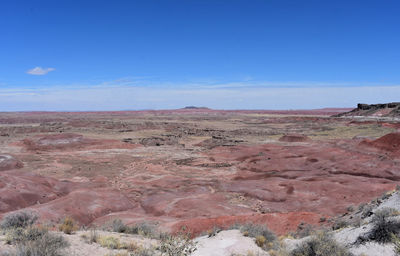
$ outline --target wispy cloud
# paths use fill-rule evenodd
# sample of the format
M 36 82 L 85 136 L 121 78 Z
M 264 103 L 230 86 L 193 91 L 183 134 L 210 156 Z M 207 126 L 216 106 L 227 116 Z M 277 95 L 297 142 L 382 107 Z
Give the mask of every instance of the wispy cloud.
M 124 85 L 110 86 L 90 86 L 32 88 L 28 89 L 0 89 L 0 111 L 41 110 L 73 110 L 77 111 L 90 110 L 115 110 L 138 109 L 158 109 L 179 108 L 190 105 L 205 106 L 217 109 L 305 109 L 329 107 L 354 107 L 358 102 L 371 103 L 397 101 L 396 96 L 400 94 L 400 86 L 353 86 L 305 87 L 286 87 L 282 88 L 274 87 L 269 88 L 251 87 L 211 88 L 153 87 Z
M 178 108 L 190 105 L 203 106 L 219 109 L 304 109 L 328 107 L 354 107 L 358 102 L 371 103 L 397 101 L 396 97 L 400 94 L 400 84 L 384 84 L 357 82 L 325 82 L 311 81 L 299 82 L 241 81 L 218 81 L 214 80 L 188 81 L 166 81 L 151 77 L 128 77 L 109 81 L 90 81 L 72 84 L 55 84 L 51 86 L 17 87 L 18 88 L 0 87 L 0 111 L 39 110 L 113 110 L 136 109 L 157 109 Z
M 36 67 L 34 68 L 29 70 L 25 73 L 32 75 L 45 75 L 50 72 L 55 70 L 55 68 L 48 68 Z
M 190 90 L 199 89 L 242 89 L 283 88 L 313 88 L 336 87 L 370 87 L 395 86 L 399 86 L 399 84 L 394 84 L 370 82 L 349 82 L 343 81 L 341 82 L 335 81 L 268 81 L 256 80 L 244 78 L 243 80 L 232 81 L 226 80 L 209 80 L 203 79 L 183 81 L 166 81 L 149 77 L 127 77 L 108 81 L 99 81 L 95 83 L 83 85 L 84 84 L 75 84 L 79 87 L 93 88 L 94 87 L 140 87 L 166 89 L 186 89 Z

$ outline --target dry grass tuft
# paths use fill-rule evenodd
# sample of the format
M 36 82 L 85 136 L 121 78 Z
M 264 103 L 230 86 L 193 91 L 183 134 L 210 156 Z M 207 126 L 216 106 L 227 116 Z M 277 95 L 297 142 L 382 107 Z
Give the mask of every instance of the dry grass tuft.
M 76 225 L 74 220 L 72 218 L 68 217 L 66 217 L 63 222 L 59 227 L 59 230 L 65 233 L 66 234 L 71 234 L 78 230 L 78 226 Z

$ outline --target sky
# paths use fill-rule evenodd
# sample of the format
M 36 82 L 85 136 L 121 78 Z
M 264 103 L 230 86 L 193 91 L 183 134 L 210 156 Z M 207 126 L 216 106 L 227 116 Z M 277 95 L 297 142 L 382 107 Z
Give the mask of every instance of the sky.
M 219 109 L 308 109 L 330 107 L 354 107 L 358 102 L 369 103 L 400 101 L 400 1 L 396 0 L 171 0 L 112 1 L 66 0 L 50 1 L 30 0 L 0 0 L 0 111 L 62 111 L 172 109 L 195 105 Z

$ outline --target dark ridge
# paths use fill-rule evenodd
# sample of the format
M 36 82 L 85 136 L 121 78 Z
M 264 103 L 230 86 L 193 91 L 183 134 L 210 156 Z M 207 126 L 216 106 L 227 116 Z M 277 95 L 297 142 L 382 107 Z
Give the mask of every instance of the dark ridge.
M 334 116 L 337 116 L 335 117 L 352 116 L 366 116 L 387 117 L 400 117 L 400 102 L 390 102 L 392 103 L 372 104 L 367 104 L 361 103 L 357 104 L 357 108 L 354 109 L 348 112 L 340 113 Z

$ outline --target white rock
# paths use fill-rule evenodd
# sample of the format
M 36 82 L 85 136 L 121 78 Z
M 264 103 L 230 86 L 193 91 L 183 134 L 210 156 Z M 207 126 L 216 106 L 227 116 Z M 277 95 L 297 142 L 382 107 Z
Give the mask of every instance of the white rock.
M 228 230 L 219 232 L 216 236 L 208 238 L 207 236 L 203 236 L 195 239 L 195 242 L 197 242 L 197 250 L 191 255 L 196 256 L 230 256 L 233 254 L 246 255 L 250 252 L 255 255 L 266 256 L 270 255 L 264 251 L 256 245 L 253 238 L 243 236 L 239 230 Z

